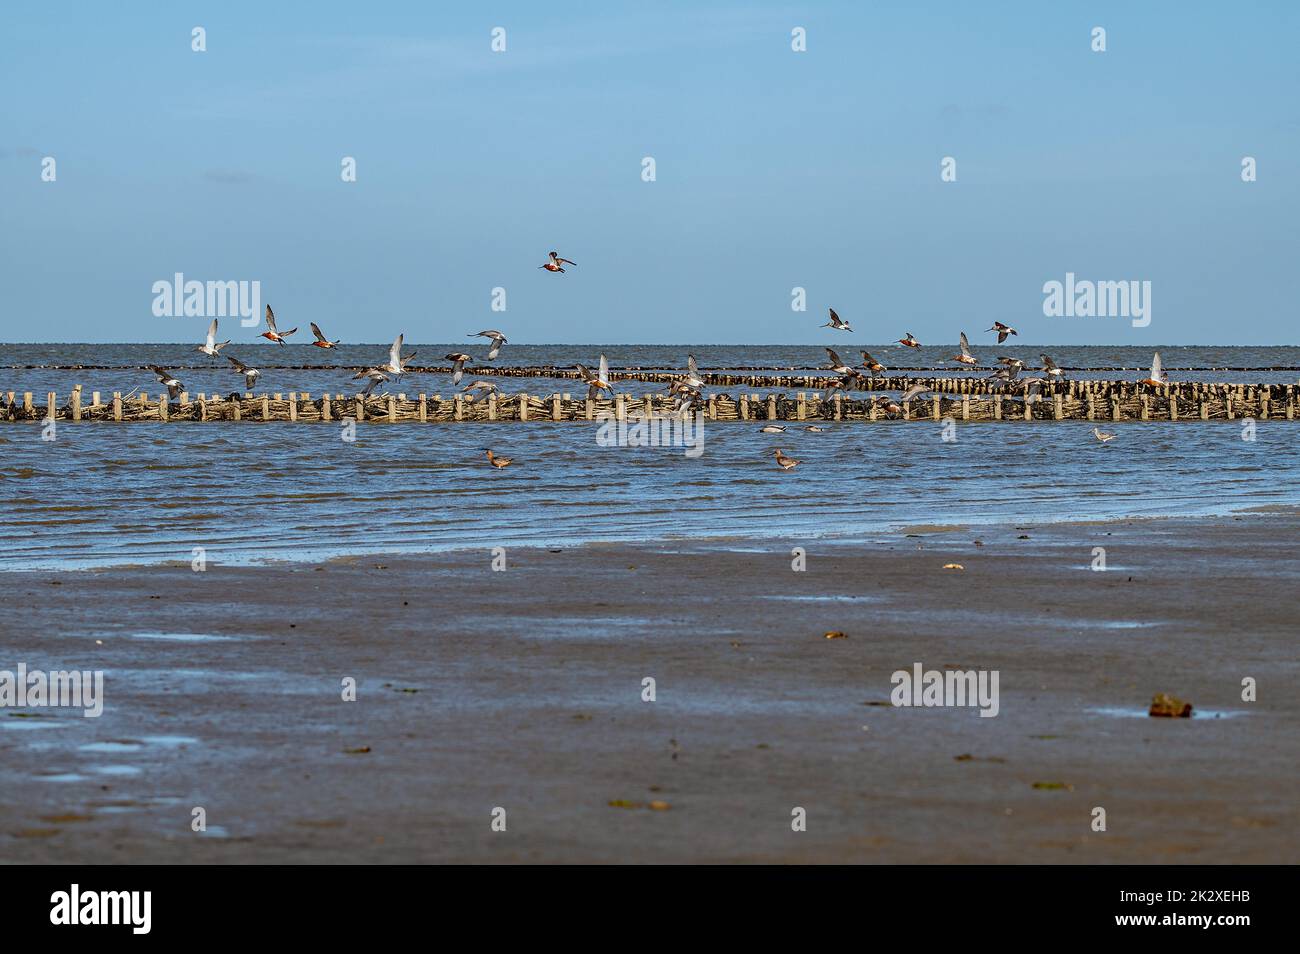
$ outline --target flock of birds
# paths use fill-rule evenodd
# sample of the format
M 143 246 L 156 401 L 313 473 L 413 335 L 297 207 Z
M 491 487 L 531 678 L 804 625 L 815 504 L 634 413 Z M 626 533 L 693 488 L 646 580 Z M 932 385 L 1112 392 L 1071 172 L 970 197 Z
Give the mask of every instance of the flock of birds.
M 1042 364 L 1036 375 L 1021 377 L 1028 365 L 1019 358 L 999 357 L 990 378 L 1000 381 L 1004 391 L 1016 386 L 1027 399 L 1031 393 L 1041 395 L 1043 386 L 1064 379 L 1064 371 L 1046 354 L 1040 354 Z M 837 375 L 827 389 L 857 390 L 870 378 L 889 370 L 864 349 L 860 366 L 848 365 L 834 349 L 828 347 L 829 369 Z M 408 373 L 408 365 L 417 353 L 402 354 L 404 334 L 399 334 L 390 348 L 386 362 L 358 370 L 351 379 L 367 381 L 361 396 L 368 397 L 376 386 Z M 693 355 L 688 355 L 686 371 L 670 379 L 668 391 L 675 400 L 674 413 L 687 414 L 702 402 L 705 383 Z M 601 353 L 595 371 L 580 363 L 575 366 L 592 399 L 614 391 L 606 356 Z M 910 401 L 931 389 L 915 383 L 896 400 L 886 396 L 875 397 L 876 405 L 889 417 L 901 416 Z M 298 328 L 280 332 L 270 304 L 265 307 L 266 330 L 258 336 L 283 346 Z M 217 342 L 218 320 L 213 318 L 203 343 L 193 350 L 215 359 L 231 341 Z M 173 401 L 186 388 L 174 373 L 158 365 L 148 365 Z M 262 371 L 227 353 L 233 371 L 243 376 L 247 391 L 253 389 Z M 486 329 L 466 336 L 487 338 L 491 343 L 485 360 L 494 360 L 508 340 L 500 330 Z M 459 385 L 472 355 L 454 351 L 444 356 L 450 362 L 453 386 Z M 478 379 L 461 388 L 470 402 L 499 390 L 494 382 Z M 947 359 L 963 365 L 978 366 L 965 332 L 960 333 L 959 353 Z M 1158 387 L 1168 383 L 1158 351 L 1154 356 L 1149 377 L 1137 383 Z M 565 273 L 564 265 L 578 265 L 553 251 L 539 268 L 554 273 Z M 315 322 L 310 322 L 314 346 L 327 350 L 338 346 L 340 339 L 330 340 Z M 999 345 L 1018 333 L 1015 328 L 996 320 L 986 333 L 996 334 Z M 823 327 L 852 333 L 851 324 L 829 307 L 829 320 Z M 774 454 L 778 467 L 790 471 L 801 462 L 786 455 L 778 447 Z M 513 462 L 486 449 L 487 462 L 500 470 Z M 897 344 L 916 350 L 923 346 L 909 331 Z M 760 429 L 764 433 L 785 433 L 785 425 L 770 424 Z M 1116 436 L 1093 428 L 1093 435 L 1104 444 Z M 807 425 L 802 429 L 816 433 L 825 429 L 815 425 Z

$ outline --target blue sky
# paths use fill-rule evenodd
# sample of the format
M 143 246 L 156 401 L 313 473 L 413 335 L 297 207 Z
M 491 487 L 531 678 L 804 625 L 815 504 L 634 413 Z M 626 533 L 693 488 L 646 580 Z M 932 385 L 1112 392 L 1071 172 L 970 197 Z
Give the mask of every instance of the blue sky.
M 822 325 L 828 305 L 854 324 L 856 341 L 881 342 L 911 331 L 924 342 L 953 342 L 963 328 L 977 341 L 994 318 L 1019 327 L 1021 344 L 1300 343 L 1294 281 L 1300 169 L 1300 3 L 760 3 L 724 2 L 450 4 L 258 3 L 5 4 L 0 14 L 0 341 L 176 341 L 198 339 L 207 319 L 154 317 L 151 284 L 161 279 L 258 280 L 284 326 L 316 321 L 344 341 L 457 341 L 481 327 L 501 327 L 514 342 L 843 343 Z M 1152 281 L 1152 321 L 1044 317 L 1042 285 L 1070 271 L 1082 279 Z M 563 276 L 536 269 L 552 247 L 580 264 Z M 1241 182 L 1242 156 L 1257 158 L 1258 182 Z M 357 158 L 357 182 L 340 181 L 341 157 Z M 808 312 L 790 310 L 792 287 L 807 288 Z M 940 182 L 942 157 L 957 159 L 957 182 Z M 41 182 L 41 157 L 57 159 L 57 182 Z M 507 312 L 489 311 L 495 286 L 507 289 Z M 505 27 L 507 52 L 492 53 L 490 30 Z M 808 52 L 791 51 L 792 28 L 806 28 Z M 206 28 L 207 52 L 191 51 L 192 27 Z M 1092 27 L 1106 28 L 1107 52 L 1091 51 Z M 657 181 L 641 181 L 644 156 L 655 157 Z

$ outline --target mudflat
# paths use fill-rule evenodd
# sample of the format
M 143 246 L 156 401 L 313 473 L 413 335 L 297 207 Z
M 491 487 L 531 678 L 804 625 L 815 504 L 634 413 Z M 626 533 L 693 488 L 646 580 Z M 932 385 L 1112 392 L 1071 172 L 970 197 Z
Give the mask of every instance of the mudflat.
M 988 527 L 922 527 L 855 540 L 695 541 L 508 550 L 504 570 L 492 570 L 491 543 L 427 555 L 381 555 L 254 567 L 180 565 L 0 574 L 0 670 L 104 670 L 103 716 L 91 719 L 70 708 L 0 709 L 0 860 L 7 862 L 603 862 L 1174 863 L 1292 862 L 1300 853 L 1295 804 L 1300 665 L 1296 641 L 1300 515 L 1287 509 L 1231 517 Z M 894 707 L 892 673 L 923 669 L 998 671 L 998 715 L 981 718 L 978 707 Z M 1190 720 L 1146 717 L 1154 693 L 1170 692 L 1196 707 Z M 806 570 L 795 571 L 793 548 L 806 550 Z M 1242 699 L 1245 679 L 1256 680 L 1257 699 Z M 344 701 L 346 679 L 356 680 L 356 701 Z M 196 807 L 207 831 L 191 830 Z M 1107 569 L 1092 570 L 1100 546 Z M 791 830 L 801 808 L 807 830 Z

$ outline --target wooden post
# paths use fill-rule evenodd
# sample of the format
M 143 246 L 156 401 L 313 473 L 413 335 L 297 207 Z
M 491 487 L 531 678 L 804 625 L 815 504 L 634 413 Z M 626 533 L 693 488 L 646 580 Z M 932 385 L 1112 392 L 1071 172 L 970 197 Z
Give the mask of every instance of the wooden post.
M 711 421 L 717 421 L 717 410 L 714 396 L 710 396 L 707 400 L 707 409 L 708 419 Z
M 329 392 L 324 392 L 322 399 L 322 409 L 321 407 L 322 420 L 327 422 L 331 420 L 331 401 Z
M 1118 395 L 1112 394 L 1111 400 L 1112 408 L 1112 420 L 1117 421 L 1122 420 L 1120 399 Z
M 354 414 L 355 420 L 359 422 L 365 420 L 366 408 L 366 398 L 358 393 L 354 398 Z
M 388 395 L 387 410 L 387 416 L 389 423 L 395 423 L 397 420 L 396 398 L 393 394 Z
M 774 420 L 778 418 L 777 399 L 775 394 L 769 394 L 767 402 L 767 420 Z
M 962 421 L 969 421 L 970 413 L 970 398 L 969 394 L 963 394 L 962 399 Z
M 1095 420 L 1095 398 L 1090 388 L 1087 394 L 1087 420 L 1091 421 Z
M 427 398 L 425 393 L 421 393 L 419 396 L 419 420 L 422 424 L 427 422 Z
M 292 423 L 297 421 L 297 396 L 295 392 L 289 392 L 289 419 Z
M 834 397 L 834 420 L 839 421 L 843 420 L 843 410 L 842 406 L 843 400 L 843 395 L 837 393 Z
M 616 396 L 615 405 L 615 416 L 617 421 L 624 421 L 626 416 L 625 402 L 624 395 L 620 393 Z
M 55 420 L 57 413 L 57 397 L 56 392 L 47 392 L 47 420 Z
M 1206 422 L 1209 418 L 1209 409 L 1207 399 L 1206 401 L 1203 396 L 1202 399 L 1199 403 L 1199 411 L 1201 420 Z
M 454 395 L 453 404 L 453 419 L 457 421 L 463 420 L 463 403 L 461 394 Z
M 112 400 L 113 410 L 113 420 L 120 423 L 122 419 L 122 402 L 120 392 L 114 392 Z
M 1057 393 L 1053 395 L 1054 419 L 1059 421 L 1064 419 L 1062 394 Z
M 207 403 L 205 393 L 201 392 L 198 397 L 199 409 L 199 421 L 207 421 Z
M 165 392 L 159 394 L 158 408 L 160 420 L 165 422 L 169 420 L 169 411 L 168 394 Z
M 1149 397 L 1145 394 L 1140 397 L 1140 419 L 1144 421 L 1149 420 Z
M 71 400 L 71 415 L 73 421 L 81 421 L 81 388 L 78 386 L 73 389 Z
M 1178 414 L 1177 399 L 1176 395 L 1171 392 L 1168 401 L 1169 420 L 1174 421 L 1178 421 Z
M 932 418 L 937 421 L 941 419 L 942 409 L 942 399 L 937 391 L 931 398 L 932 406 Z
M 23 406 L 25 416 L 30 417 L 33 411 L 33 397 L 31 392 L 25 392 L 23 398 Z
M 263 395 L 261 408 L 262 412 L 262 421 L 270 421 L 270 415 L 269 400 L 267 396 Z M 275 397 L 278 402 L 281 399 L 278 393 Z
M 100 392 L 94 391 L 92 394 L 92 407 L 99 406 L 100 402 Z M 11 396 L 11 403 L 12 401 L 12 394 Z
M 232 419 L 235 421 L 240 421 L 242 417 L 242 403 L 237 399 L 232 402 L 232 412 L 233 410 Z
M 799 421 L 804 421 L 806 417 L 806 393 L 802 391 L 797 393 L 797 400 L 796 419 Z
M 594 401 L 589 395 L 585 400 L 585 414 L 586 420 L 590 421 L 594 419 Z
M 998 394 L 994 396 L 994 420 L 1002 420 L 1002 394 Z
M 747 394 L 742 392 L 739 397 L 739 415 L 741 420 L 749 420 L 749 404 Z
M 519 402 L 519 415 L 518 419 L 522 422 L 528 421 L 528 403 L 529 399 L 527 393 L 521 393 L 518 398 Z
M 552 404 L 552 420 L 557 422 L 562 419 L 561 399 L 558 393 L 553 395 L 551 400 Z

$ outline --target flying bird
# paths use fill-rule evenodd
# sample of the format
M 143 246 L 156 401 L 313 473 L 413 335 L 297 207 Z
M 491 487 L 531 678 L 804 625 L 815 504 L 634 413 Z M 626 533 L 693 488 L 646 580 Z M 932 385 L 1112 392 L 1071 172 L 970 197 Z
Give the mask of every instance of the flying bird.
M 500 331 L 494 330 L 485 330 L 474 334 L 466 335 L 469 337 L 485 337 L 491 339 L 492 343 L 486 357 L 487 360 L 493 360 L 499 353 L 503 345 L 508 343 L 506 338 Z
M 237 358 L 231 355 L 226 355 L 227 359 L 234 365 L 233 370 L 244 375 L 246 390 L 250 391 L 254 388 L 256 380 L 261 374 L 260 370 L 246 365 Z
M 445 355 L 445 359 L 452 362 L 453 385 L 458 385 L 463 375 L 465 363 L 471 359 L 471 355 L 456 352 Z
M 1163 372 L 1161 358 L 1157 351 L 1154 355 L 1149 377 L 1137 383 L 1152 386 L 1160 386 L 1169 384 L 1167 374 Z
M 1063 376 L 1063 371 L 1050 357 L 1045 354 L 1041 354 L 1042 365 L 1041 372 L 1051 380 L 1060 380 Z
M 215 341 L 218 325 L 218 319 L 214 318 L 209 326 L 204 344 L 195 347 L 195 350 L 214 358 L 218 356 L 221 348 L 229 344 L 229 340 L 219 343 Z
M 781 449 L 776 449 L 774 453 L 777 464 L 784 470 L 790 470 L 798 465 L 800 461 L 789 457 L 783 453 Z
M 577 263 L 559 256 L 557 252 L 551 251 L 549 254 L 549 261 L 538 267 L 553 272 L 565 273 L 565 269 L 561 266 L 565 264 L 576 266 Z
M 407 372 L 406 365 L 414 358 L 416 351 L 404 357 L 400 354 L 404 338 L 404 333 L 398 335 L 394 342 L 390 347 L 388 363 L 384 365 L 380 365 L 377 369 L 391 375 L 399 376 Z
M 600 354 L 598 372 L 594 373 L 580 363 L 576 365 L 577 369 L 582 376 L 582 381 L 588 385 L 588 400 L 593 400 L 600 396 L 601 392 L 615 390 L 609 380 L 608 362 L 605 354 Z
M 271 341 L 284 345 L 287 337 L 295 333 L 297 329 L 296 327 L 284 333 L 277 332 L 275 317 L 269 303 L 266 307 L 266 322 L 269 329 L 258 336 L 266 338 Z
M 929 393 L 929 389 L 920 384 L 912 384 L 902 395 L 900 402 L 905 406 L 914 398 L 924 393 Z
M 479 391 L 485 396 L 498 390 L 498 386 L 496 383 L 480 379 L 472 382 L 461 390 L 468 394 L 467 401 L 472 404 L 479 395 Z
M 331 341 L 323 334 L 321 330 L 315 322 L 311 322 L 310 326 L 316 340 L 313 343 L 314 346 L 326 349 L 334 348 L 338 344 L 338 340 Z
M 368 378 L 367 383 L 362 393 L 362 397 L 368 397 L 379 382 L 389 380 L 388 376 L 381 368 L 367 368 L 359 371 L 353 375 L 352 380 L 356 380 L 362 378 Z
M 828 309 L 830 319 L 827 324 L 821 327 L 829 327 L 840 330 L 852 332 L 852 328 L 848 322 L 841 319 L 832 307 Z
M 912 334 L 908 332 L 905 338 L 899 339 L 898 343 L 913 348 L 920 348 L 921 346 L 920 342 L 916 340 Z
M 184 384 L 170 372 L 157 365 L 148 365 L 148 368 L 155 373 L 160 383 L 164 385 L 168 391 L 169 398 L 175 400 L 184 389 Z
M 862 351 L 863 361 L 862 366 L 870 371 L 873 376 L 878 373 L 882 373 L 888 370 L 887 367 L 880 363 L 875 359 L 866 351 Z
M 705 382 L 700 374 L 694 355 L 688 354 L 687 373 L 684 380 L 686 385 L 695 390 L 701 389 L 705 386 Z
M 991 332 L 997 331 L 998 337 L 998 344 L 1003 343 L 1009 335 L 1018 335 L 1017 331 L 1008 325 L 995 321 L 992 327 L 986 331 Z
M 960 354 L 949 359 L 963 364 L 974 365 L 978 363 L 976 358 L 970 353 L 968 339 L 963 331 L 960 335 Z

